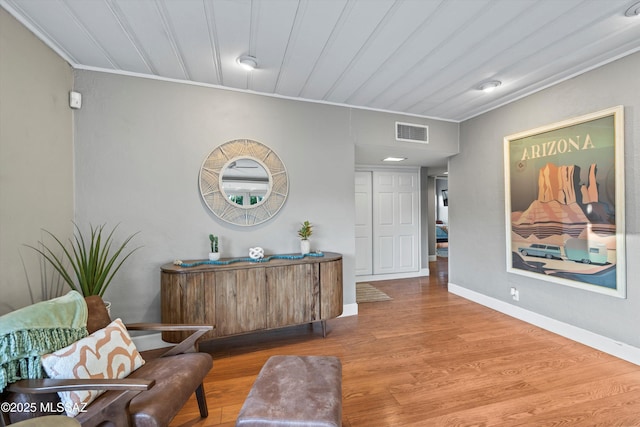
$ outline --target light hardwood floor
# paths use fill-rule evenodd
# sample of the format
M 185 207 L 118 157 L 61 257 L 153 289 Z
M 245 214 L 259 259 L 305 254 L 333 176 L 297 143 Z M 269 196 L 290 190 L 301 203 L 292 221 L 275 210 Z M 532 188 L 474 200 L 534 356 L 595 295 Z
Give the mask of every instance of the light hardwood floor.
M 278 354 L 333 355 L 340 357 L 343 365 L 343 423 L 344 427 L 403 426 L 640 426 L 640 366 L 626 362 L 448 293 L 446 257 L 430 265 L 431 277 L 371 283 L 392 297 L 392 301 L 359 304 L 359 315 L 328 321 L 328 335 L 323 339 L 319 327 L 303 326 L 203 343 L 201 349 L 214 355 L 214 366 L 205 383 L 210 415 L 207 419 L 199 419 L 194 397 L 173 421 L 171 426 L 232 426 L 243 402 L 260 368 L 270 356 Z

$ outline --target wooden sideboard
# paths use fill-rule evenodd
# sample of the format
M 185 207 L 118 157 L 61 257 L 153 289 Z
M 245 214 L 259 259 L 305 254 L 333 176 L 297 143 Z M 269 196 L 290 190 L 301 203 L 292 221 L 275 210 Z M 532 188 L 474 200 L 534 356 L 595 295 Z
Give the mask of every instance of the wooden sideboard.
M 313 322 L 321 322 L 324 336 L 327 319 L 334 318 L 342 314 L 343 306 L 342 255 L 337 253 L 326 252 L 320 257 L 305 257 L 301 259 L 275 259 L 265 262 L 236 262 L 226 265 L 205 264 L 192 267 L 183 267 L 168 263 L 161 267 L 161 315 L 163 323 L 187 323 L 213 325 L 215 329 L 205 335 L 202 339 L 210 339 Z M 181 342 L 190 332 L 163 332 L 163 340 L 170 342 Z

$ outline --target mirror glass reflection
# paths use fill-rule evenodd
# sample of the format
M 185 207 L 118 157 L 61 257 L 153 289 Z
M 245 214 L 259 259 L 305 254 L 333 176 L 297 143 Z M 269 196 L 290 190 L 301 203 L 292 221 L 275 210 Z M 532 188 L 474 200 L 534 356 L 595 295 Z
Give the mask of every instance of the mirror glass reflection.
M 259 204 L 267 197 L 270 190 L 270 175 L 262 164 L 251 158 L 244 157 L 233 159 L 224 169 L 221 176 L 222 190 L 229 201 L 234 204 L 244 207 L 253 207 Z

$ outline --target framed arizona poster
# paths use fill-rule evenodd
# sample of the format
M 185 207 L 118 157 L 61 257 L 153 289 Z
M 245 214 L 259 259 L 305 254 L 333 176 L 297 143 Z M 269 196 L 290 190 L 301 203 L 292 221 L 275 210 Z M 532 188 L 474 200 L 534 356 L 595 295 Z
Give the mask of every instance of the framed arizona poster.
M 622 298 L 626 298 L 624 210 L 624 140 L 623 105 L 504 137 L 505 161 L 505 183 L 507 250 L 507 272 L 514 273 Z

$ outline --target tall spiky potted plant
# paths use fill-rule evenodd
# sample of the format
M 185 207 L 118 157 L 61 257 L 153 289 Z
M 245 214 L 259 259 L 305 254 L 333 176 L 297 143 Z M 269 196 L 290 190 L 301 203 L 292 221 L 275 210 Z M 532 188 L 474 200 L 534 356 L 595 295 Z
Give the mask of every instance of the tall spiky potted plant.
M 38 242 L 40 247 L 29 246 L 43 256 L 53 267 L 70 288 L 77 291 L 86 297 L 96 295 L 102 297 L 116 274 L 124 263 L 140 246 L 125 252 L 126 247 L 137 233 L 130 235 L 119 246 L 114 246 L 114 233 L 117 229 L 117 225 L 107 234 L 104 224 L 96 227 L 90 225 L 90 236 L 84 236 L 78 225 L 74 223 L 75 231 L 73 237 L 69 239 L 69 247 L 51 232 L 42 230 L 56 242 L 51 247 L 42 242 Z

